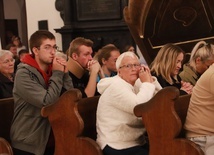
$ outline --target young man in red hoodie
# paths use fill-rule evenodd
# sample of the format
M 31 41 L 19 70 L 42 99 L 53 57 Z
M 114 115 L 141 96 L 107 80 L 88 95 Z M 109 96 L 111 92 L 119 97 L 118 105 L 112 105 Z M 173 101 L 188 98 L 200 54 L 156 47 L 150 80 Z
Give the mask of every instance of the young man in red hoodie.
M 54 152 L 54 145 L 53 138 L 51 132 L 51 127 L 49 123 L 47 118 L 43 118 L 40 113 L 42 107 L 52 104 L 57 100 L 63 91 L 73 88 L 72 81 L 68 74 L 67 66 L 66 61 L 62 58 L 55 56 L 56 50 L 57 48 L 55 38 L 51 32 L 43 30 L 39 30 L 32 34 L 30 38 L 30 47 L 32 54 L 25 56 L 21 64 L 18 66 L 15 78 L 14 84 L 13 95 L 15 104 L 14 107 L 14 116 L 11 128 L 11 142 L 15 155 L 52 155 Z

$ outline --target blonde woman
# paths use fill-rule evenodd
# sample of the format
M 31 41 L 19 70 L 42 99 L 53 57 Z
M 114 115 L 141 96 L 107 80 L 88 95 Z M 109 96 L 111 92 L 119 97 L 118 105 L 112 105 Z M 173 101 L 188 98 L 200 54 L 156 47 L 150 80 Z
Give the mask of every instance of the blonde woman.
M 181 81 L 181 79 L 178 74 L 182 66 L 182 64 L 184 57 L 184 51 L 179 47 L 170 43 L 165 45 L 159 50 L 159 51 L 157 55 L 151 65 L 151 72 L 153 76 L 156 76 L 158 81 L 162 87 L 173 86 L 177 87 L 180 91 L 181 96 L 182 95 L 187 94 L 191 94 L 193 86 L 189 83 Z
M 209 67 L 214 61 L 214 48 L 212 44 L 207 44 L 207 43 L 203 41 L 199 41 L 194 47 L 191 53 L 190 59 L 188 63 L 183 66 L 183 71 L 179 74 L 182 80 L 188 82 L 189 82 L 193 85 L 195 85 L 197 81 L 200 77 Z

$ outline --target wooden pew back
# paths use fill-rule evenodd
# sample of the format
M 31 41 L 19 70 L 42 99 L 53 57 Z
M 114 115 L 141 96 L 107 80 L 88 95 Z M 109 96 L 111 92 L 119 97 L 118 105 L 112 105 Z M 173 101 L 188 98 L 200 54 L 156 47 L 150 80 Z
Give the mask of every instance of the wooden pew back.
M 68 91 L 62 95 L 56 103 L 46 107 L 42 108 L 41 113 L 43 117 L 48 117 L 50 123 L 52 127 L 55 139 L 55 155 L 69 154 L 70 155 L 102 155 L 102 151 L 98 145 L 95 141 L 96 137 L 96 109 L 98 102 L 99 97 L 95 97 L 82 99 L 81 96 L 81 92 L 76 89 Z
M 8 141 L 7 142 L 4 138 L 0 137 L 0 155 L 13 155 L 13 152 L 11 147 Z
M 136 106 L 134 110 L 135 115 L 142 118 L 143 124 L 144 124 L 148 134 L 150 145 L 150 155 L 191 155 L 203 155 L 202 150 L 195 144 L 189 140 L 184 138 L 178 138 L 182 130 L 185 120 L 187 112 L 190 96 L 179 96 L 179 90 L 174 87 L 166 87 L 160 91 L 149 101 L 145 103 Z
M 9 143 L 10 141 L 10 129 L 13 116 L 14 112 L 14 102 L 13 98 L 8 98 L 4 99 L 0 99 L 0 137 L 2 137 L 8 141 Z

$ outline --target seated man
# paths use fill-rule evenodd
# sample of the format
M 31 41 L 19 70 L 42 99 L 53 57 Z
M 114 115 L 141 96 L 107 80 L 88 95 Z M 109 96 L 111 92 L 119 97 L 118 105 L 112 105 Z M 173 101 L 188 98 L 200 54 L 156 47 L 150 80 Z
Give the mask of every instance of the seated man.
M 97 61 L 92 59 L 92 49 L 93 43 L 91 40 L 80 37 L 79 37 L 75 39 L 70 43 L 70 46 L 68 52 L 67 50 L 69 58 L 68 63 L 68 67 L 69 73 L 72 79 L 74 87 L 80 90 L 83 98 L 86 97 L 91 97 L 95 95 L 99 95 L 96 90 L 97 80 L 98 75 L 101 74 L 102 70 L 100 65 Z M 101 78 L 104 77 L 102 72 Z

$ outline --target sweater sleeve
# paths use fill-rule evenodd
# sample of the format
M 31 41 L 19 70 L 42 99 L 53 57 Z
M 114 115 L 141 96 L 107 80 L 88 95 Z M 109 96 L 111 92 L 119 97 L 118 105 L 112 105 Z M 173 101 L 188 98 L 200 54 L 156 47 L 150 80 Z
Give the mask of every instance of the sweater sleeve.
M 35 74 L 27 69 L 23 68 L 24 69 L 19 69 L 17 73 L 16 72 L 16 76 L 14 84 L 13 94 L 15 98 L 15 99 L 19 99 L 19 98 L 33 105 L 41 108 L 42 107 L 55 102 L 59 98 L 61 90 L 62 90 L 64 73 L 60 71 L 53 71 L 52 75 L 49 80 L 49 85 L 47 88 L 44 84 L 44 80 L 40 74 Z
M 63 89 L 64 87 L 67 91 L 68 90 L 73 88 L 73 84 L 72 79 L 69 75 L 69 73 L 65 73 L 63 77 Z
M 155 90 L 155 86 L 151 83 L 146 82 L 144 83 L 140 83 L 139 86 L 139 92 L 137 93 L 134 92 L 134 88 L 129 84 L 125 82 L 124 83 L 118 82 L 116 82 L 112 84 L 107 91 L 109 94 L 109 96 L 112 96 L 113 101 L 111 102 L 114 107 L 122 110 L 129 113 L 133 114 L 133 110 L 136 105 L 142 103 L 146 102 L 152 98 L 154 94 Z

